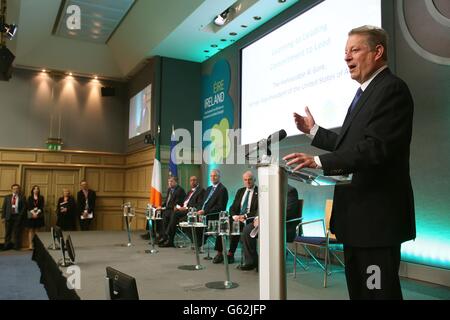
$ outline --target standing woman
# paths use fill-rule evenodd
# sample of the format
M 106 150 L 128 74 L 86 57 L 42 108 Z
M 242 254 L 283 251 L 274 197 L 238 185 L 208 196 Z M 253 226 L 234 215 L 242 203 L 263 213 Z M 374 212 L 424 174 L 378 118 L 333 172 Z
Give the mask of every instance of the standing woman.
M 35 185 L 31 188 L 31 193 L 27 200 L 27 205 L 28 211 L 26 223 L 26 226 L 28 229 L 29 249 L 32 250 L 33 248 L 32 241 L 35 234 L 38 229 L 43 227 L 45 223 L 44 220 L 44 197 L 40 195 L 40 190 L 39 186 Z
M 63 191 L 63 196 L 58 199 L 57 208 L 56 206 L 57 221 L 56 225 L 60 227 L 64 231 L 76 231 L 76 214 L 77 210 L 75 200 L 68 189 L 64 188 Z

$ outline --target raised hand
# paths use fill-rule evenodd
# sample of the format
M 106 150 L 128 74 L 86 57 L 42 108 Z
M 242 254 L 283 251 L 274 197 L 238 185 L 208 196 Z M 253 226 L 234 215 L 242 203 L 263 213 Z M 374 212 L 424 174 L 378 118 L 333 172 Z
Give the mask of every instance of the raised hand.
M 310 112 L 308 107 L 305 107 L 306 116 L 304 117 L 296 113 L 294 113 L 294 118 L 296 125 L 298 129 L 299 130 L 304 133 L 309 134 L 311 130 L 314 126 L 315 125 L 315 121 L 311 113 Z

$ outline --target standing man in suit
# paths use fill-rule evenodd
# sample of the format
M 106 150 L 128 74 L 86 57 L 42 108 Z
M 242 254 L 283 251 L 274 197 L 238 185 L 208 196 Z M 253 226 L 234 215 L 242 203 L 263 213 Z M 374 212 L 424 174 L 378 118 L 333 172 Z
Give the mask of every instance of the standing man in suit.
M 201 210 L 198 211 L 198 214 L 203 215 L 210 215 L 206 217 L 209 220 L 216 220 L 219 218 L 218 213 L 226 210 L 228 199 L 228 192 L 226 188 L 220 181 L 220 171 L 217 169 L 213 169 L 210 174 L 210 181 L 212 185 L 206 189 L 205 194 L 205 198 Z M 215 246 L 215 250 L 217 250 L 217 255 L 213 258 L 213 263 L 220 263 L 223 259 L 223 258 L 221 247 L 222 246 L 218 244 L 221 242 L 221 238 L 217 236 Z
M 183 204 L 183 201 L 186 196 L 184 189 L 178 185 L 178 178 L 174 176 L 170 176 L 168 180 L 168 184 L 169 188 L 167 190 L 165 202 L 161 206 L 166 208 L 165 209 L 162 216 L 163 220 L 163 230 L 160 241 L 158 243 L 160 247 L 175 247 L 173 242 L 175 234 L 176 228 L 176 223 L 173 229 L 173 235 L 170 233 L 172 232 L 170 224 L 171 220 L 176 218 L 172 216 L 176 215 L 175 214 L 175 207 Z
M 245 264 L 238 266 L 238 269 L 245 271 L 256 269 L 258 268 L 257 237 L 251 237 L 250 235 L 253 229 L 259 225 L 259 220 L 257 216 L 256 216 L 251 223 L 247 224 L 244 228 L 241 235 L 241 240 L 243 248 Z M 297 218 L 299 214 L 298 193 L 296 189 L 290 185 L 288 185 L 287 201 L 286 210 L 286 221 L 292 219 Z M 293 229 L 291 226 L 287 227 L 286 232 L 286 239 L 290 239 L 295 237 L 295 227 L 293 224 Z
M 96 200 L 96 192 L 90 189 L 86 180 L 82 180 L 80 183 L 81 190 L 77 194 L 77 204 L 79 215 L 80 223 L 80 227 L 81 231 L 88 231 L 91 223 L 94 217 L 95 206 Z
M 25 197 L 21 194 L 20 190 L 20 185 L 14 183 L 11 187 L 12 194 L 5 196 L 2 208 L 2 220 L 5 220 L 5 227 L 6 231 L 5 238 L 5 242 L 3 250 L 8 250 L 12 248 L 16 250 L 20 250 L 21 246 L 21 238 L 22 224 L 27 210 L 26 201 Z
M 186 216 L 189 208 L 198 208 L 201 204 L 203 200 L 204 189 L 199 186 L 198 180 L 196 176 L 190 176 L 190 190 L 183 200 L 181 204 L 177 204 L 174 209 L 173 214 L 171 214 L 170 219 L 167 230 L 168 242 L 172 248 L 173 247 L 177 224 Z
M 414 202 L 409 170 L 410 145 L 412 132 L 413 110 L 413 100 L 406 84 L 400 79 L 391 73 L 387 66 L 387 33 L 382 29 L 376 27 L 364 26 L 350 31 L 345 51 L 345 60 L 352 78 L 361 85 L 350 107 L 339 135 L 318 126 L 307 108 L 305 117 L 294 114 L 296 124 L 299 130 L 313 137 L 312 145 L 330 152 L 316 157 L 301 153 L 290 154 L 283 159 L 290 161 L 286 165 L 297 165 L 296 170 L 303 168 L 323 168 L 325 175 L 339 175 L 353 173 L 352 184 L 336 186 L 330 225 L 331 231 L 344 246 L 347 283 L 350 299 L 403 299 L 398 274 L 401 255 L 401 243 L 416 237 Z
M 229 211 L 231 218 L 230 225 L 232 225 L 233 221 L 240 221 L 240 229 L 242 230 L 247 219 L 249 223 L 252 222 L 254 217 L 257 216 L 258 210 L 258 188 L 255 184 L 255 180 L 251 171 L 248 171 L 243 174 L 243 181 L 244 187 L 238 190 Z M 234 254 L 238 245 L 240 237 L 239 235 L 232 235 L 230 238 L 230 247 L 228 253 L 228 263 L 234 263 Z M 222 243 L 221 241 L 217 243 L 217 251 L 223 252 Z

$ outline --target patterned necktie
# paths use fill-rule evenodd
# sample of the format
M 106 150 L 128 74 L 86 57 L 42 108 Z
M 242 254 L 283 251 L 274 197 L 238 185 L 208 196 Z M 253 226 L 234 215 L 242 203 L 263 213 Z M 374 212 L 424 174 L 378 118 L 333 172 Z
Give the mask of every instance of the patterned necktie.
M 246 214 L 247 212 L 248 207 L 248 203 L 250 192 L 250 190 L 246 190 L 245 196 L 244 197 L 244 201 L 241 208 L 241 214 Z
M 204 203 L 203 204 L 202 209 L 203 211 L 205 207 L 208 201 L 209 201 L 213 194 L 216 188 L 215 186 L 212 186 L 210 191 Z
M 354 98 L 349 108 L 348 113 L 349 114 L 353 111 L 359 100 L 363 92 L 361 88 L 358 88 L 358 89 Z

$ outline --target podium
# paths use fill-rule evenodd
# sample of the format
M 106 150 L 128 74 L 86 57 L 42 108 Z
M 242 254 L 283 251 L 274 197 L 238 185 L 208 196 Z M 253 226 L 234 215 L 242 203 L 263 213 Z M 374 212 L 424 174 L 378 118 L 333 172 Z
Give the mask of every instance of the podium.
M 289 167 L 281 166 L 273 161 L 269 160 L 257 164 L 259 187 L 258 203 L 259 207 L 259 287 L 261 300 L 285 300 L 287 295 L 286 280 L 286 245 L 285 238 L 287 187 L 287 182 L 288 178 L 313 186 L 329 186 L 339 184 L 346 184 L 351 182 L 351 176 L 343 176 L 327 177 L 313 171 L 305 170 L 297 172 L 292 171 Z

